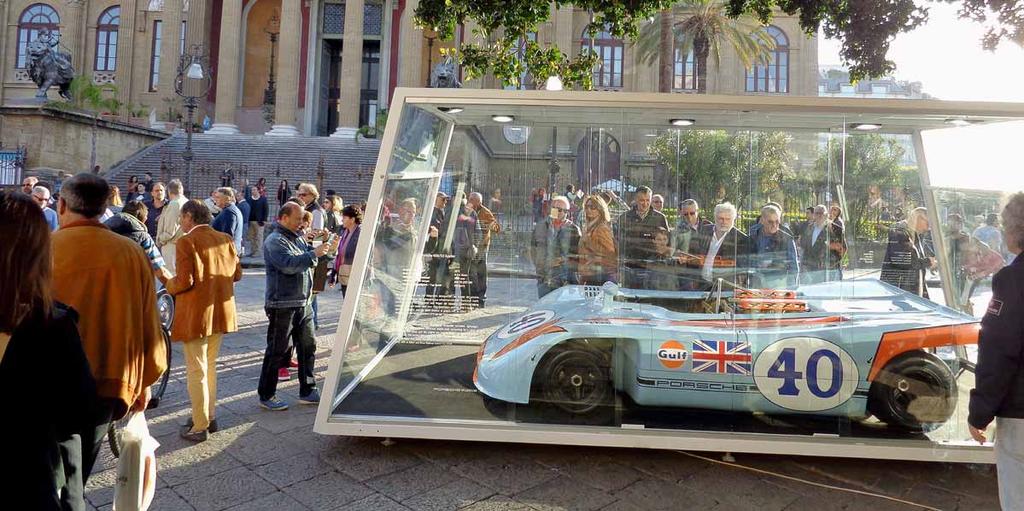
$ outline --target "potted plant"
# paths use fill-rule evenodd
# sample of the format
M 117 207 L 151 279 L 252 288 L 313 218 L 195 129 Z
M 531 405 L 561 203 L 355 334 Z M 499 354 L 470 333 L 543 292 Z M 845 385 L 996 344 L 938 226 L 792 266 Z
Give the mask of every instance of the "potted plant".
M 144 105 L 138 105 L 130 103 L 126 106 L 125 110 L 127 114 L 127 124 L 138 127 L 149 127 L 148 118 L 148 108 Z
M 378 138 L 383 132 L 386 125 L 388 114 L 387 109 L 378 109 L 376 117 L 376 123 L 372 126 L 362 126 L 356 131 L 355 139 L 358 143 L 359 138 Z
M 164 131 L 171 132 L 178 128 L 181 117 L 179 102 L 177 98 L 164 98 L 164 111 L 162 112 Z

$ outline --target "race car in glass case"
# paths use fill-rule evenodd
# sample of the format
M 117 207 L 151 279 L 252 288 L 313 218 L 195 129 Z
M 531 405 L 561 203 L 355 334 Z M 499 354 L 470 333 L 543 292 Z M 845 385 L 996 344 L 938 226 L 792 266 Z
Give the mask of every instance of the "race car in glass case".
M 975 318 L 875 280 L 849 280 L 801 286 L 795 290 L 724 289 L 721 280 L 714 290 L 672 292 L 628 289 L 609 283 L 601 287 L 565 286 L 543 298 L 520 317 L 493 333 L 479 349 L 473 381 L 478 390 L 491 398 L 507 402 L 552 407 L 567 415 L 586 416 L 611 405 L 616 391 L 627 394 L 637 405 L 777 414 L 807 414 L 864 420 L 872 415 L 889 426 L 910 431 L 928 431 L 945 424 L 957 407 L 957 375 L 972 367 L 952 346 L 977 344 L 979 325 Z

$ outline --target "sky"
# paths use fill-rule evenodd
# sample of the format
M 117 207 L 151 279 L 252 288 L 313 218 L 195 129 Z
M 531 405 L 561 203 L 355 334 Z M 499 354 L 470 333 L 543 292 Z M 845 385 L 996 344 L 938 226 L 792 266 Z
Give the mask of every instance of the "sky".
M 889 57 L 896 65 L 895 77 L 900 80 L 921 82 L 923 91 L 941 100 L 1024 102 L 1024 49 L 1014 43 L 1004 41 L 994 53 L 981 48 L 981 41 L 986 29 L 984 25 L 957 17 L 957 5 L 929 3 L 930 13 L 928 22 L 912 32 L 899 35 L 890 46 Z M 1017 148 L 1024 137 L 1024 121 L 993 125 L 925 131 L 922 136 L 933 186 L 997 190 L 1024 190 L 1024 176 Z M 841 65 L 838 42 L 819 37 L 819 65 Z
M 928 2 L 930 14 L 928 23 L 909 33 L 901 34 L 891 44 L 889 58 L 896 63 L 895 77 L 901 80 L 920 81 L 924 91 L 940 99 L 949 100 L 1003 101 L 1024 102 L 1024 49 L 1011 42 L 1003 42 L 994 53 L 982 49 L 981 41 L 986 28 L 977 22 L 957 18 L 957 4 L 939 4 Z M 822 38 L 819 38 L 819 65 L 840 65 L 839 42 Z

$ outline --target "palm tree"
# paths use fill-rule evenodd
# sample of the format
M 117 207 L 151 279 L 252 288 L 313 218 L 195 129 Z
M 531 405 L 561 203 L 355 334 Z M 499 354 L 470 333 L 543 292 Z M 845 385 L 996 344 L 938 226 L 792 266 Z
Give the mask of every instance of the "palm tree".
M 727 45 L 733 49 L 745 68 L 749 69 L 757 64 L 768 64 L 776 42 L 763 30 L 763 26 L 752 18 L 745 16 L 735 19 L 728 17 L 726 2 L 719 0 L 682 0 L 668 9 L 662 10 L 657 21 L 652 20 L 641 28 L 636 47 L 640 60 L 648 65 L 659 62 L 659 92 L 671 92 L 672 87 L 675 50 L 684 56 L 694 53 L 696 68 L 696 90 L 701 93 L 706 92 L 707 65 L 709 57 L 713 57 L 717 68 L 720 64 L 722 48 Z M 684 19 L 680 23 L 673 25 L 673 19 Z
M 102 113 L 117 113 L 122 105 L 110 95 L 116 94 L 116 88 L 112 85 L 95 85 L 89 76 L 84 74 L 75 77 L 69 87 L 70 101 L 47 101 L 46 106 L 60 110 L 80 112 L 92 117 L 91 138 L 91 149 L 89 171 L 95 170 L 97 157 L 96 144 L 99 118 Z

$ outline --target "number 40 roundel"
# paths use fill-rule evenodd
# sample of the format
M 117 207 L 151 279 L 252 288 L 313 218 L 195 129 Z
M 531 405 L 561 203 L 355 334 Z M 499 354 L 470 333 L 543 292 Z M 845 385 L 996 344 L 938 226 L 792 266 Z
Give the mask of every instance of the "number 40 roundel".
M 842 404 L 854 395 L 859 379 L 857 364 L 847 352 L 835 344 L 823 339 L 808 337 L 793 337 L 776 341 L 761 352 L 754 363 L 754 379 L 760 393 L 773 403 L 786 409 L 811 412 L 827 410 Z

